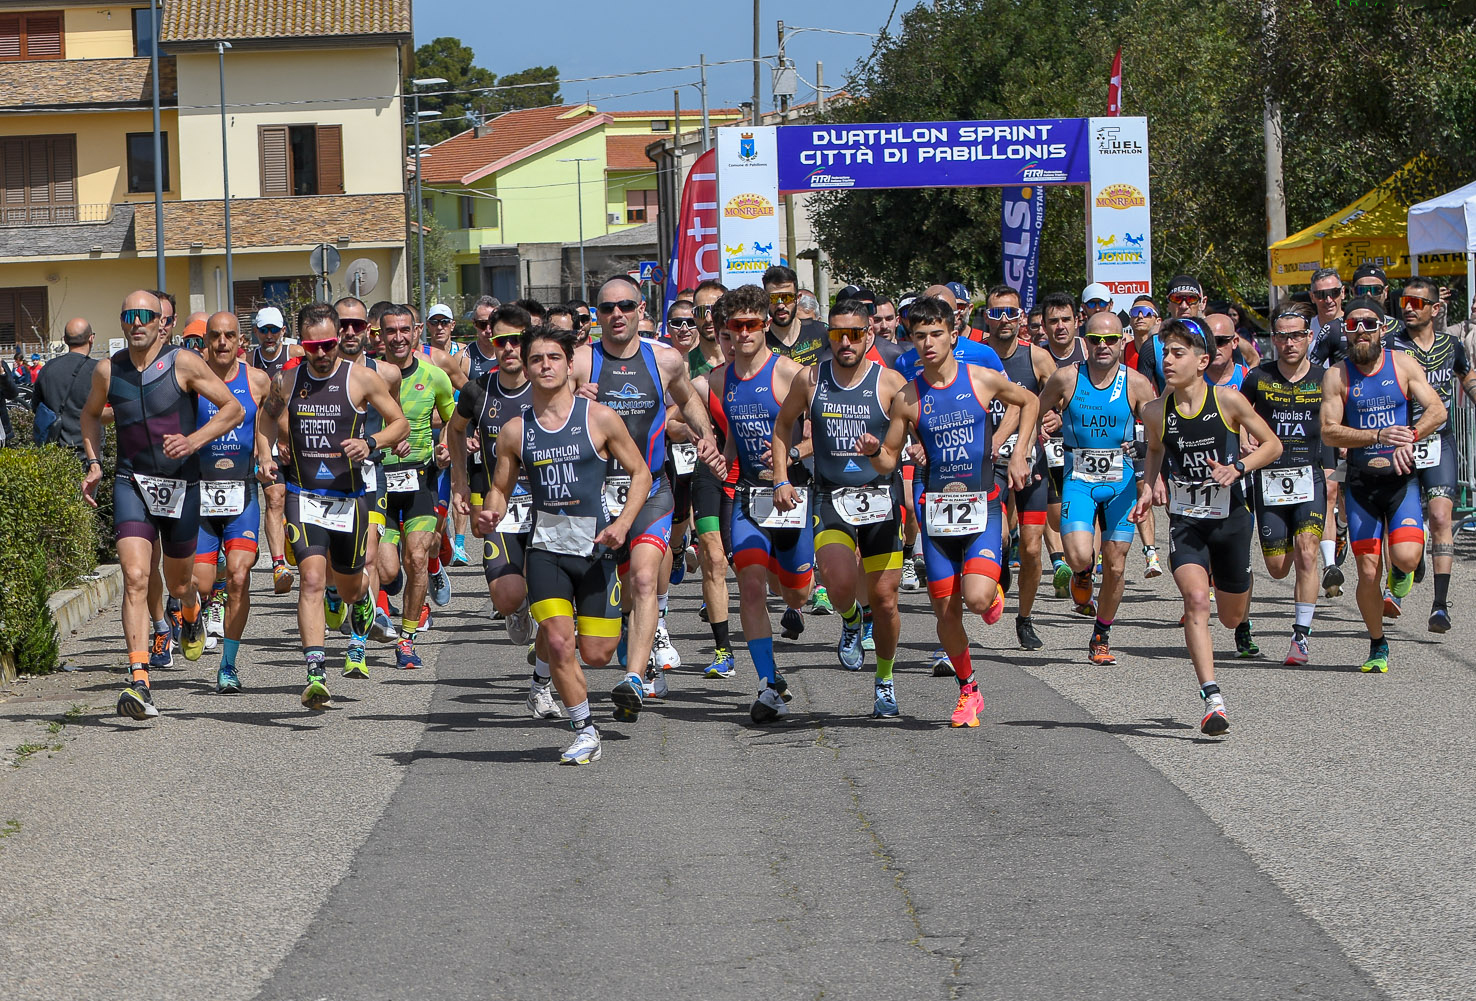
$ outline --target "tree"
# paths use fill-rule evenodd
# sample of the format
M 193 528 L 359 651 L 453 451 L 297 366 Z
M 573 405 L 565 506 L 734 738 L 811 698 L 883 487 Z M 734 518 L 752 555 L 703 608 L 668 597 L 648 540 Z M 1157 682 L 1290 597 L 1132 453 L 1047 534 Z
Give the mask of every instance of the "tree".
M 419 289 L 420 270 L 418 257 L 420 240 L 414 234 L 415 220 L 411 220 L 411 238 L 408 244 L 408 281 L 411 291 L 411 303 L 435 303 L 439 286 L 450 278 L 455 265 L 455 255 L 446 238 L 445 231 L 433 214 L 427 214 L 424 221 L 425 274 L 426 294 L 422 299 Z
M 441 37 L 419 47 L 405 81 L 406 94 L 414 90 L 411 79 L 441 77 L 449 82 L 425 88 L 432 93 L 420 99 L 420 109 L 441 111 L 441 117 L 424 120 L 421 127 L 421 142 L 428 145 L 438 143 L 497 114 L 510 110 L 560 103 L 557 66 L 533 67 L 502 77 L 474 63 L 475 55 L 472 49 L 453 37 Z M 489 88 L 530 83 L 539 85 L 497 91 Z

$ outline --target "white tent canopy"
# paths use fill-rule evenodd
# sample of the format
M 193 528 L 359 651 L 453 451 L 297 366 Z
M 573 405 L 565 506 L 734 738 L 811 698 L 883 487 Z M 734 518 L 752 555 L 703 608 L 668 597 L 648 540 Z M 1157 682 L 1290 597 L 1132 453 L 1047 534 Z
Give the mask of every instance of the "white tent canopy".
M 1417 263 L 1419 254 L 1463 254 L 1466 259 L 1468 302 L 1468 316 L 1472 315 L 1472 301 L 1476 294 L 1476 181 L 1455 190 L 1411 206 L 1408 213 L 1408 242 L 1411 261 Z

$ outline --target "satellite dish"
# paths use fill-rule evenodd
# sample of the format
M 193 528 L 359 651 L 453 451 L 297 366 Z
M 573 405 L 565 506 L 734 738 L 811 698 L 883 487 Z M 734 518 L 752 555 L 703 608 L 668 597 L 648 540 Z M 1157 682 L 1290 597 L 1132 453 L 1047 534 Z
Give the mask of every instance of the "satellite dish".
M 350 262 L 341 280 L 345 293 L 360 299 L 375 290 L 378 278 L 378 268 L 374 261 L 366 258 L 358 258 Z

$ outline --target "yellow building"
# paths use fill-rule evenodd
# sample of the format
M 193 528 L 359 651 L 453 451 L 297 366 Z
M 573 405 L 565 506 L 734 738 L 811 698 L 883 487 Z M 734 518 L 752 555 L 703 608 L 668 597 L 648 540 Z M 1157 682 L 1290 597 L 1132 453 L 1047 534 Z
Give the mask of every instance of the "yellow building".
M 311 294 L 310 250 L 321 243 L 334 244 L 345 264 L 365 258 L 379 274 L 372 298 L 406 298 L 401 77 L 411 38 L 410 0 L 235 0 L 229 3 L 162 0 L 158 38 L 164 177 L 163 241 L 167 289 L 177 297 L 180 312 L 234 308 L 245 318 L 267 300 L 290 307 Z M 64 2 L 0 7 L 0 172 L 0 350 L 11 343 L 43 346 L 58 342 L 66 319 L 80 315 L 92 321 L 102 347 L 118 333 L 113 317 L 128 290 L 156 285 L 151 55 L 154 33 L 148 4 L 117 6 Z M 224 58 L 233 286 L 227 287 L 219 41 L 229 42 Z M 343 270 L 331 278 L 334 295 L 344 292 Z

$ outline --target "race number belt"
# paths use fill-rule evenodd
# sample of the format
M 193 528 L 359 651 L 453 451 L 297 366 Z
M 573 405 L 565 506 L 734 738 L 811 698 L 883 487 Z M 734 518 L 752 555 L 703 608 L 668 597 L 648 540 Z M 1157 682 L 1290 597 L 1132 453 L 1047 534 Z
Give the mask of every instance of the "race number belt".
M 319 526 L 329 531 L 341 533 L 354 531 L 357 498 L 347 497 L 332 497 L 310 494 L 299 494 L 299 512 L 301 520 L 305 523 Z
M 998 455 L 1000 460 L 1006 460 L 1012 458 L 1018 439 L 1018 433 L 1010 435 L 999 448 Z
M 529 530 L 531 519 L 531 496 L 526 494 L 518 494 L 509 498 L 506 512 L 498 525 L 498 531 L 504 534 L 520 534 L 525 533 Z
M 779 529 L 799 529 L 805 526 L 808 513 L 808 490 L 804 488 L 793 488 L 798 497 L 798 504 L 791 511 L 781 511 L 776 508 L 773 499 L 773 488 L 761 487 L 753 487 L 748 490 L 749 513 L 755 523 L 764 528 Z
M 890 489 L 885 486 L 858 486 L 837 488 L 831 491 L 830 497 L 833 506 L 844 522 L 854 527 L 883 522 L 893 515 Z
M 1050 438 L 1045 442 L 1044 449 L 1048 466 L 1054 468 L 1064 467 L 1064 441 L 1060 438 Z
M 386 490 L 390 493 L 412 493 L 418 491 L 420 487 L 419 475 L 420 471 L 416 468 L 402 469 L 385 469 L 386 479 Z
M 133 478 L 142 495 L 149 513 L 154 516 L 174 519 L 181 518 L 187 485 L 185 480 L 157 477 L 134 473 Z
M 1212 480 L 1200 482 L 1191 482 L 1178 478 L 1172 478 L 1170 484 L 1170 513 L 1187 517 L 1206 519 L 1223 519 L 1228 517 L 1230 489 Z
M 232 481 L 210 481 L 201 483 L 200 498 L 200 516 L 205 517 L 234 517 L 243 513 L 246 503 L 246 482 L 239 480 Z
M 585 556 L 592 554 L 596 532 L 596 518 L 589 516 L 573 516 L 541 511 L 536 520 L 530 542 L 531 547 L 549 552 L 568 555 Z
M 1073 462 L 1071 478 L 1078 481 L 1093 483 L 1122 483 L 1124 475 L 1124 454 L 1120 449 L 1073 449 Z
M 374 462 L 366 461 L 361 464 L 360 470 L 365 494 L 371 494 L 376 492 L 378 488 L 378 467 Z
M 606 509 L 609 516 L 612 520 L 620 516 L 629 498 L 630 489 L 632 480 L 629 476 L 607 477 L 604 494 Z
M 940 492 L 926 494 L 924 498 L 926 528 L 931 536 L 957 536 L 976 535 L 986 530 L 988 519 L 988 494 L 984 492 Z
M 691 475 L 695 470 L 698 458 L 697 447 L 693 442 L 673 443 L 672 450 L 673 465 L 676 475 L 681 476 Z
M 1308 502 L 1314 499 L 1314 483 L 1311 465 L 1303 465 L 1298 467 L 1294 467 L 1263 470 L 1261 475 L 1262 503 L 1271 506 L 1287 505 Z
M 1439 434 L 1415 442 L 1412 447 L 1414 468 L 1419 469 L 1433 468 L 1439 465 L 1441 458 L 1441 442 Z

